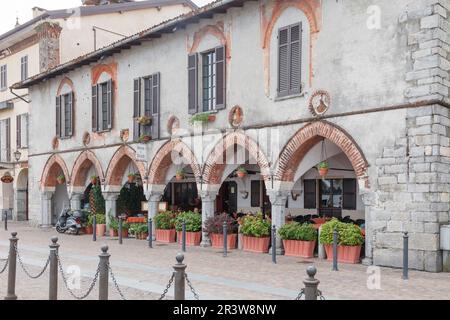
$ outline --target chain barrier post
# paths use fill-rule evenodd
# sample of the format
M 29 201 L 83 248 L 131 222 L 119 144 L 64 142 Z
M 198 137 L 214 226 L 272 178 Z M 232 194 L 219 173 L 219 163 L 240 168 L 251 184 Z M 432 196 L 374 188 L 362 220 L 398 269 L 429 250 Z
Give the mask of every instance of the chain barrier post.
M 277 264 L 277 249 L 276 244 L 277 240 L 276 238 L 277 230 L 275 224 L 272 228 L 272 262 L 275 264 Z
M 17 300 L 17 295 L 15 294 L 16 276 L 16 272 L 17 254 L 16 250 L 18 241 L 19 240 L 17 237 L 17 232 L 13 232 L 10 239 L 9 258 L 8 281 L 7 296 L 6 294 L 5 300 Z
M 149 218 L 148 221 L 148 230 L 149 238 L 148 240 L 149 244 L 149 248 L 153 248 L 153 222 L 152 218 Z
M 118 232 L 119 240 L 119 244 L 122 245 L 123 243 L 123 233 L 122 235 L 123 228 L 123 220 L 121 216 L 120 215 L 119 220 Z
M 58 239 L 57 237 L 53 237 L 52 239 L 51 237 L 52 244 L 49 245 L 50 249 L 50 262 L 49 285 L 49 300 L 57 300 L 58 292 L 58 256 L 57 252 L 59 248 Z
M 183 221 L 182 226 L 182 251 L 185 252 L 186 252 L 186 221 Z
M 318 286 L 320 282 L 319 280 L 315 279 L 315 275 L 317 274 L 317 270 L 315 266 L 312 266 L 308 267 L 307 272 L 308 278 L 306 278 L 303 282 L 305 286 L 304 292 L 305 296 L 305 300 L 309 301 L 313 301 L 317 300 L 319 295 Z
M 223 225 L 223 241 L 224 239 L 223 246 L 224 246 L 223 257 L 227 257 L 228 255 L 228 225 L 226 221 L 225 221 Z
M 333 232 L 333 267 L 332 271 L 339 271 L 338 268 L 338 237 L 339 235 L 337 230 L 335 229 Z
M 409 266 L 409 237 L 408 232 L 405 232 L 403 236 L 403 272 L 402 279 L 404 280 L 408 280 L 409 278 L 408 272 Z
M 179 301 L 185 300 L 185 281 L 186 275 L 185 271 L 187 267 L 184 263 L 183 265 L 184 257 L 184 255 L 180 253 L 176 256 L 177 264 L 173 267 L 175 271 L 174 290 L 175 295 L 174 300 Z
M 95 213 L 93 216 L 93 241 L 96 242 L 97 240 L 97 221 Z
M 101 248 L 102 252 L 99 256 L 100 257 L 99 272 L 99 300 L 108 300 L 108 295 L 109 273 L 109 262 L 110 254 L 108 253 L 109 247 L 105 245 Z

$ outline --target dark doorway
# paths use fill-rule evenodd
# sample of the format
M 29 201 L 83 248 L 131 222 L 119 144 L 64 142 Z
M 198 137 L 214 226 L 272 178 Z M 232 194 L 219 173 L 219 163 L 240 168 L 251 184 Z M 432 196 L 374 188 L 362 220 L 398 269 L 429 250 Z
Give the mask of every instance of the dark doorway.
M 224 182 L 222 185 L 217 198 L 216 208 L 218 213 L 223 213 L 225 212 L 229 214 L 237 213 L 238 208 L 237 201 L 238 200 L 237 195 L 237 182 Z

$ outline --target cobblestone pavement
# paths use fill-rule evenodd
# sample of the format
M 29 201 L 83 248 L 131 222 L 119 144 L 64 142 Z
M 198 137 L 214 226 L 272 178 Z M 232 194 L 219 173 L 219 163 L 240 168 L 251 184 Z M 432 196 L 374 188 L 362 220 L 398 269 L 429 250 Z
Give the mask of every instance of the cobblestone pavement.
M 326 299 L 359 299 L 368 300 L 391 299 L 450 299 L 450 274 L 438 274 L 410 271 L 410 281 L 401 280 L 401 270 L 385 268 L 380 268 L 381 282 L 381 289 L 370 290 L 367 285 L 369 276 L 367 267 L 360 265 L 339 265 L 340 272 L 332 272 L 330 262 L 313 259 L 308 261 L 296 258 L 278 257 L 278 265 L 273 265 L 269 255 L 254 254 L 237 251 L 232 251 L 227 258 L 223 258 L 221 251 L 210 248 L 188 248 L 185 258 L 188 274 L 201 299 L 253 300 L 266 299 L 280 299 L 291 300 L 295 298 L 302 287 L 307 267 L 313 264 L 318 268 L 317 278 L 321 281 L 320 288 Z M 94 243 L 91 236 L 58 235 L 54 229 L 35 229 L 23 223 L 10 223 L 8 232 L 0 230 L 0 260 L 7 257 L 9 235 L 13 231 L 18 232 L 19 243 L 18 247 L 25 263 L 32 273 L 38 273 L 46 261 L 49 251 L 50 237 L 59 236 L 60 254 L 64 269 L 72 265 L 79 266 L 83 277 L 80 294 L 87 289 L 96 271 L 101 245 L 108 244 L 111 256 L 111 266 L 119 284 L 127 299 L 156 300 L 163 291 L 171 275 L 176 255 L 180 250 L 178 245 L 155 244 L 154 249 L 149 249 L 147 242 L 130 239 L 125 240 L 121 247 L 117 240 L 105 237 Z M 16 292 L 20 299 L 48 299 L 48 281 L 47 272 L 38 280 L 29 280 L 18 264 Z M 0 298 L 6 294 L 7 274 L 0 274 Z M 72 299 L 60 278 L 59 289 L 59 299 Z M 110 299 L 120 299 L 111 282 L 110 284 Z M 97 299 L 98 292 L 96 287 L 88 299 Z M 187 297 L 193 300 L 193 295 L 187 291 Z M 170 289 L 168 296 L 174 295 Z M 4 264 L 0 261 L 0 268 Z

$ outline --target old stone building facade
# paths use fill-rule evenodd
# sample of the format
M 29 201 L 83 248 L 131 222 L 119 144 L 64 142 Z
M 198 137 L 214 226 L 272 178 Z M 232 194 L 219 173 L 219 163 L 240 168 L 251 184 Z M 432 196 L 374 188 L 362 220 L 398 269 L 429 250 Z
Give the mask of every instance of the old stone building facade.
M 30 217 L 35 224 L 48 225 L 54 220 L 56 202 L 68 202 L 77 209 L 92 174 L 101 178 L 107 213 L 116 214 L 117 197 L 130 172 L 139 174 L 146 194 L 150 217 L 157 213 L 161 201 L 177 204 L 180 197 L 189 202 L 199 195 L 204 219 L 218 212 L 271 210 L 273 224 L 280 228 L 287 216 L 314 213 L 363 219 L 366 224 L 366 262 L 386 266 L 401 266 L 403 232 L 410 232 L 411 263 L 416 270 L 442 271 L 442 253 L 439 247 L 439 226 L 449 222 L 450 169 L 449 106 L 448 17 L 450 2 L 446 0 L 352 1 L 290 0 L 222 0 L 119 41 L 112 45 L 16 84 L 15 88 L 30 88 L 33 105 L 30 128 Z M 330 173 L 322 180 L 315 167 L 323 160 L 330 162 Z M 70 101 L 69 122 L 57 122 L 65 100 Z M 147 116 L 153 122 L 147 127 L 135 123 L 140 116 Z M 236 178 L 236 169 L 243 166 L 249 174 L 245 179 Z M 175 175 L 182 169 L 188 177 L 183 183 L 176 182 Z M 189 123 L 206 115 L 204 125 Z M 151 136 L 151 142 L 144 144 L 137 141 L 144 136 Z M 57 184 L 56 176 L 66 176 L 66 184 Z M 208 234 L 203 234 L 203 245 L 209 245 Z M 49 124 L 50 130 L 41 130 Z

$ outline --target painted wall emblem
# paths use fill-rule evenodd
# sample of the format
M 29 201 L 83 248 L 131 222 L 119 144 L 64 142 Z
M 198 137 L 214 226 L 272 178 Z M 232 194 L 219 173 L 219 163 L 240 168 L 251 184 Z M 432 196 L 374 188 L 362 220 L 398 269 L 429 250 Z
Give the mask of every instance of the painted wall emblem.
M 229 115 L 229 121 L 230 125 L 234 128 L 238 128 L 242 125 L 244 118 L 244 114 L 242 109 L 240 106 L 236 106 L 232 108 Z
M 89 132 L 85 132 L 83 135 L 83 144 L 84 146 L 88 146 L 90 144 L 91 140 L 91 136 Z
M 55 137 L 53 138 L 51 143 L 52 147 L 53 150 L 57 150 L 59 147 L 59 141 L 58 137 Z
M 129 141 L 130 134 L 130 130 L 128 129 L 122 129 L 120 133 L 120 137 L 122 141 L 123 142 L 125 143 Z
M 316 90 L 312 95 L 309 101 L 309 107 L 310 111 L 314 116 L 318 117 L 322 116 L 329 110 L 331 103 L 331 99 L 330 95 L 327 91 L 323 90 Z
M 179 119 L 175 116 L 171 116 L 168 121 L 167 128 L 168 132 L 172 135 L 175 135 L 180 128 L 180 123 Z
M 14 180 L 14 179 L 10 173 L 8 172 L 7 172 L 1 177 L 1 181 L 6 184 L 9 184 L 13 182 Z

